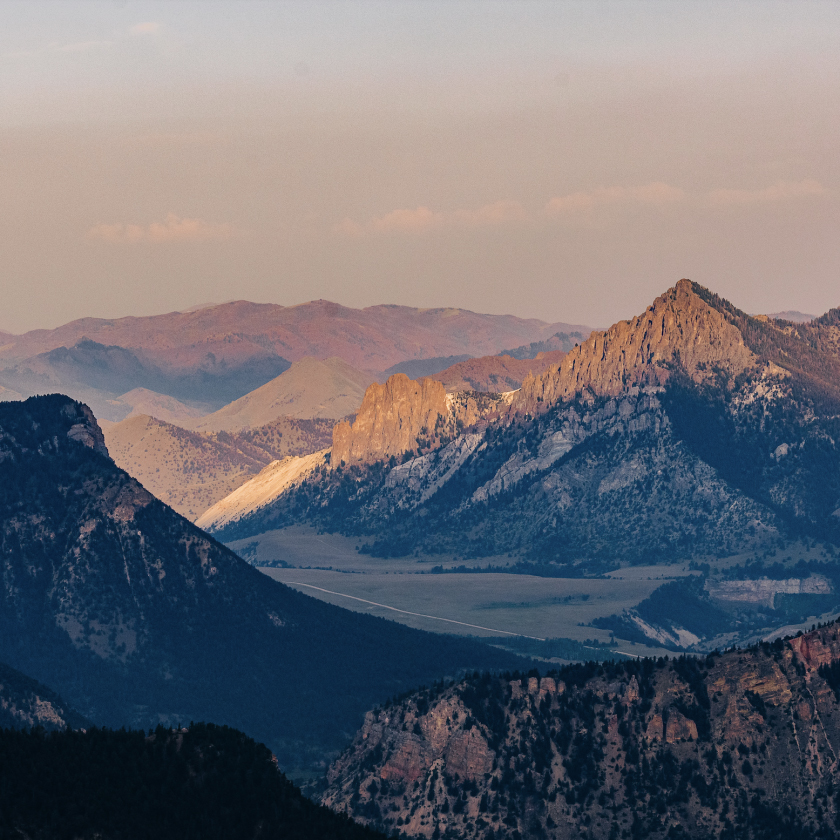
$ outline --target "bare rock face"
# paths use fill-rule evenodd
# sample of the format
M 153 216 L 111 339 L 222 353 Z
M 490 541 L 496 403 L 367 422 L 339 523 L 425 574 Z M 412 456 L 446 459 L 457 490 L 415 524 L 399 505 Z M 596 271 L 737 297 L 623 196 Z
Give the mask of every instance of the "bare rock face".
M 444 384 L 431 378 L 411 380 L 404 374 L 394 374 L 384 384 L 374 383 L 367 388 L 362 405 L 354 422 L 343 421 L 334 426 L 331 462 L 332 466 L 367 463 L 400 456 L 409 451 L 428 451 L 437 449 L 461 430 L 496 414 L 508 405 L 505 395 L 474 392 L 447 393 Z
M 696 741 L 698 737 L 698 732 L 696 723 L 686 717 L 678 711 L 671 711 L 668 717 L 667 723 L 665 727 L 665 739 L 667 743 L 672 744 L 679 741 Z
M 413 448 L 422 432 L 433 432 L 438 424 L 438 420 L 448 414 L 445 387 L 442 383 L 426 378 L 411 381 L 405 374 L 394 374 L 384 385 L 375 383 L 368 387 L 355 422 L 340 422 L 334 429 L 331 462 L 335 465 L 361 463 L 399 455 Z
M 747 827 L 739 836 L 749 840 L 818 835 L 816 830 L 834 826 L 840 807 L 835 798 L 840 709 L 837 669 L 840 662 L 840 624 L 831 624 L 795 638 L 699 659 L 633 661 L 592 667 L 584 679 L 579 665 L 550 678 L 470 676 L 462 683 L 420 692 L 368 715 L 352 745 L 332 766 L 322 801 L 341 813 L 411 838 L 457 837 L 466 840 L 522 836 L 558 840 L 608 840 L 617 836 L 613 826 L 637 823 L 636 837 L 723 837 L 732 821 Z M 751 830 L 770 821 L 779 829 L 774 833 Z
M 106 457 L 109 455 L 103 433 L 92 411 L 87 405 L 76 403 L 65 406 L 61 411 L 67 416 L 77 421 L 71 427 L 67 433 L 68 439 L 78 442 Z
M 628 321 L 620 321 L 604 332 L 594 332 L 587 341 L 572 350 L 561 362 L 538 377 L 527 377 L 513 404 L 515 411 L 534 413 L 542 404 L 549 405 L 559 400 L 567 400 L 587 390 L 596 395 L 613 396 L 620 394 L 629 386 L 661 386 L 667 381 L 670 365 L 678 360 L 695 380 L 700 381 L 717 366 L 734 375 L 754 365 L 758 359 L 745 345 L 740 331 L 698 296 L 691 281 L 682 280 L 662 295 L 642 314 Z

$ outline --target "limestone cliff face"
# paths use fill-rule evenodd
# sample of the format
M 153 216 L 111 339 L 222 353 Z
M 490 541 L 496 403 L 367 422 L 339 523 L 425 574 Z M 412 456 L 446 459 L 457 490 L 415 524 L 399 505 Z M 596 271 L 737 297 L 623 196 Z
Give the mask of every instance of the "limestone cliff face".
M 374 383 L 368 387 L 356 419 L 353 423 L 341 422 L 334 427 L 331 462 L 335 465 L 368 462 L 399 455 L 415 447 L 417 439 L 423 433 L 434 434 L 439 420 L 448 414 L 445 385 L 429 378 L 411 380 L 404 374 L 394 374 L 384 384 Z
M 840 744 L 840 631 L 836 623 L 793 639 L 698 660 L 651 660 L 571 667 L 551 677 L 495 678 L 474 676 L 457 685 L 418 692 L 398 704 L 369 713 L 353 744 L 331 767 L 323 800 L 329 807 L 409 837 L 453 837 L 480 840 L 487 837 L 614 838 L 616 826 L 634 826 L 633 837 L 788 837 L 810 824 L 802 836 L 832 837 L 840 804 L 834 794 Z
M 370 463 L 417 450 L 428 451 L 437 448 L 463 428 L 472 425 L 507 404 L 503 395 L 468 392 L 447 394 L 444 384 L 431 378 L 411 380 L 404 374 L 394 374 L 383 384 L 375 383 L 368 387 L 356 418 L 352 424 L 344 420 L 334 427 L 331 461 L 332 466 Z
M 653 302 L 644 313 L 628 321 L 618 322 L 606 331 L 593 333 L 587 341 L 572 350 L 561 362 L 538 377 L 527 377 L 513 403 L 515 411 L 534 413 L 541 405 L 549 405 L 559 400 L 567 400 L 587 390 L 596 395 L 613 396 L 620 394 L 629 386 L 662 386 L 669 376 L 669 365 L 678 360 L 689 374 L 698 381 L 710 373 L 713 367 L 720 367 L 734 375 L 754 365 L 758 358 L 745 345 L 740 331 L 698 296 L 691 281 L 682 280 Z

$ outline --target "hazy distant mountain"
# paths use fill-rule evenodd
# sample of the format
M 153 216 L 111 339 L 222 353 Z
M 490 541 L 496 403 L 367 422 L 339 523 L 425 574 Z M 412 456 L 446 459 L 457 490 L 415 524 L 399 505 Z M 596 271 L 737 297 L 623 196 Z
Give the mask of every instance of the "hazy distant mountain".
M 751 318 L 707 290 L 686 280 L 659 297 L 643 314 L 596 333 L 539 376 L 528 376 L 505 412 L 467 428 L 448 443 L 387 463 L 365 467 L 376 455 L 343 471 L 333 453 L 330 471 L 312 477 L 265 508 L 220 532 L 224 538 L 242 538 L 303 519 L 328 530 L 371 538 L 373 553 L 401 556 L 415 552 L 452 552 L 466 558 L 510 553 L 550 574 L 592 574 L 620 563 L 681 562 L 743 554 L 754 558 L 802 535 L 840 544 L 840 357 L 835 353 L 840 329 L 840 309 L 794 329 L 765 319 Z M 443 405 L 423 422 L 430 431 L 450 415 Z M 415 409 L 408 405 L 391 409 L 396 430 Z
M 431 377 L 443 383 L 449 392 L 472 390 L 486 392 L 505 392 L 518 389 L 529 373 L 536 375 L 541 373 L 549 367 L 558 364 L 566 354 L 563 350 L 541 351 L 533 358 L 518 359 L 507 355 L 488 356 L 459 362 Z
M 401 362 L 383 371 L 382 376 L 387 378 L 397 373 L 404 373 L 411 379 L 433 376 L 454 365 L 472 358 L 470 355 L 463 354 L 455 356 L 436 357 L 425 359 L 414 359 Z
M 80 319 L 53 330 L 38 330 L 8 338 L 0 348 L 0 366 L 9 367 L 31 357 L 63 347 L 70 348 L 85 339 L 104 346 L 116 346 L 130 351 L 146 364 L 153 365 L 171 377 L 202 369 L 208 373 L 254 369 L 281 358 L 296 361 L 307 356 L 323 359 L 336 356 L 360 370 L 379 372 L 405 360 L 464 354 L 472 356 L 486 355 L 529 342 L 540 341 L 560 331 L 589 333 L 586 327 L 499 315 L 486 315 L 458 309 L 421 309 L 388 305 L 354 309 L 321 300 L 290 307 L 237 301 L 187 312 L 177 312 L 157 316 L 114 319 Z
M 568 352 L 577 344 L 588 338 L 592 330 L 587 328 L 581 328 L 580 331 L 568 332 L 560 332 L 542 341 L 534 342 L 515 348 L 503 351 L 497 355 L 507 355 L 517 359 L 534 359 L 541 353 L 547 353 L 557 351 Z
M 272 747 L 286 768 L 316 766 L 328 751 L 339 748 L 361 721 L 364 710 L 398 693 L 464 669 L 515 666 L 516 658 L 468 640 L 432 635 L 321 603 L 279 584 L 253 568 L 162 503 L 109 460 L 101 433 L 89 410 L 61 395 L 0 404 L 0 552 L 3 568 L 0 596 L 0 659 L 46 683 L 96 723 L 145 726 L 206 719 L 237 726 Z
M 57 347 L 0 370 L 0 381 L 25 395 L 63 391 L 87 402 L 106 419 L 118 422 L 132 412 L 132 407 L 120 401 L 120 395 L 140 388 L 174 397 L 181 401 L 195 401 L 208 404 L 210 408 L 222 406 L 288 369 L 290 363 L 275 354 L 248 357 L 243 360 L 218 358 L 210 351 L 202 358 L 169 361 L 164 357 L 153 359 L 142 349 L 129 349 L 116 345 L 105 345 L 83 337 L 73 345 Z M 145 338 L 154 348 L 156 337 L 153 333 Z M 6 347 L 10 353 L 19 346 L 13 344 Z M 5 360 L 0 350 L 0 365 Z M 22 340 L 25 348 L 27 335 Z
M 284 373 L 257 389 L 211 414 L 186 424 L 190 428 L 208 432 L 231 431 L 262 426 L 275 420 L 279 417 L 339 419 L 355 412 L 361 403 L 366 387 L 373 381 L 373 377 L 355 369 L 341 359 L 333 357 L 322 361 L 308 357 L 296 362 Z
M 114 406 L 125 406 L 130 410 L 126 418 L 141 415 L 146 415 L 165 422 L 177 424 L 202 417 L 211 410 L 210 406 L 199 407 L 194 404 L 189 405 L 178 400 L 173 397 L 143 388 L 136 388 L 119 396 L 114 402 Z
M 840 636 L 836 623 L 797 638 L 701 658 L 573 665 L 542 677 L 535 672 L 503 678 L 474 675 L 458 684 L 423 690 L 369 714 L 351 746 L 330 769 L 323 803 L 364 822 L 407 837 L 456 837 L 465 840 L 506 837 L 609 840 L 613 838 L 739 838 L 743 840 L 836 839 L 840 808 L 836 795 L 836 745 L 840 739 Z
M 193 521 L 216 502 L 226 496 L 273 461 L 292 455 L 307 454 L 321 449 L 331 441 L 333 422 L 326 420 L 300 420 L 282 417 L 262 427 L 237 433 L 197 433 L 142 414 L 104 428 L 104 435 L 109 452 L 116 464 L 142 483 L 144 487 L 179 513 Z
M 795 323 L 806 323 L 812 321 L 817 317 L 816 315 L 808 314 L 793 310 L 788 310 L 786 311 L 778 312 L 769 314 L 768 317 L 778 320 L 783 320 Z

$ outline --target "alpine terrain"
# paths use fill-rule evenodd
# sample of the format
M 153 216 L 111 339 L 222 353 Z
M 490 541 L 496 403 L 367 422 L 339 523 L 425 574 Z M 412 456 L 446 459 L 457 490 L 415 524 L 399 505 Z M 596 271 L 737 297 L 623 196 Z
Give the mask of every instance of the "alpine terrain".
M 840 529 L 840 309 L 803 324 L 747 315 L 698 284 L 684 279 L 655 300 L 643 314 L 591 336 L 543 373 L 527 377 L 519 390 L 497 395 L 436 391 L 432 379 L 370 386 L 356 420 L 335 426 L 332 449 L 320 469 L 236 513 L 229 504 L 224 522 L 206 523 L 227 541 L 302 522 L 356 537 L 370 554 L 395 557 L 446 552 L 470 559 L 510 554 L 513 570 L 567 577 L 599 575 L 629 564 L 691 563 L 701 575 L 676 587 L 667 598 L 671 612 L 649 603 L 646 618 L 616 615 L 610 627 L 683 648 L 730 633 L 784 625 L 795 616 L 817 614 L 840 604 L 834 558 Z M 759 590 L 737 597 L 732 581 L 750 582 L 771 568 L 773 596 Z M 721 587 L 709 578 L 726 570 L 731 583 Z M 784 554 L 793 543 L 806 552 L 793 556 Z

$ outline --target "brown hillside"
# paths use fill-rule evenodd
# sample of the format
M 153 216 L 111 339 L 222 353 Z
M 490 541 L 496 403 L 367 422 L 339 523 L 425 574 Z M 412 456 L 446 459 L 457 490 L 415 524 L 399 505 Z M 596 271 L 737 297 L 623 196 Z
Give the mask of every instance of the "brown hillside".
M 183 425 L 196 430 L 209 432 L 234 431 L 245 428 L 257 428 L 280 417 L 340 419 L 359 410 L 367 386 L 374 380 L 371 376 L 355 369 L 341 359 L 333 357 L 323 361 L 307 357 L 295 363 L 284 373 L 257 389 L 211 414 Z
M 247 481 L 274 460 L 319 450 L 330 442 L 333 422 L 326 420 L 300 420 L 293 418 L 280 418 L 263 427 L 238 433 L 204 434 L 187 430 L 141 414 L 108 427 L 104 431 L 108 451 L 116 464 L 143 484 L 146 489 L 184 516 L 192 520 Z

